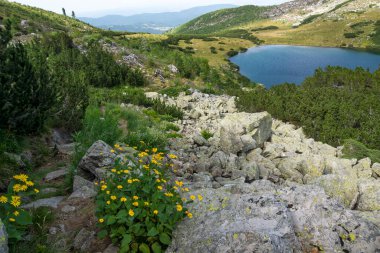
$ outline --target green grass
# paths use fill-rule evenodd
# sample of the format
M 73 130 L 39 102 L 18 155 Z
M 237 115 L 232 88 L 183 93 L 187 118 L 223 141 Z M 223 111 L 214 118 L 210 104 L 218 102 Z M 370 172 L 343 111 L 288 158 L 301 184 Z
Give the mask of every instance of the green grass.
M 32 216 L 33 224 L 30 228 L 29 232 L 30 236 L 30 239 L 17 242 L 9 245 L 10 253 L 30 252 L 41 253 L 52 253 L 57 252 L 52 249 L 50 244 L 47 243 L 47 237 L 49 233 L 49 226 L 54 219 L 54 214 L 52 210 L 46 207 L 42 207 L 30 211 Z
M 234 27 L 243 25 L 254 20 L 259 20 L 263 18 L 263 14 L 273 7 L 264 7 L 258 6 L 249 5 L 236 8 L 232 8 L 220 10 L 203 15 L 173 30 L 173 34 L 216 34 L 228 29 L 230 27 Z
M 214 134 L 209 132 L 210 131 L 204 130 L 202 130 L 201 133 L 202 137 L 206 139 L 207 140 L 214 136 Z
M 376 162 L 380 163 L 380 150 L 372 149 L 367 148 L 364 144 L 358 141 L 350 139 L 346 139 L 344 143 L 344 147 L 343 152 L 345 158 L 353 158 L 360 159 L 368 157 L 370 158 L 372 162 Z

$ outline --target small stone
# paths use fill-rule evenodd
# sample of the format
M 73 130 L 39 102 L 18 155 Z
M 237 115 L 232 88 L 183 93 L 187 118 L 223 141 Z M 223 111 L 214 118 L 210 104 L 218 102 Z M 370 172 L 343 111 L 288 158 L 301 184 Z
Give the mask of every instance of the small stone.
M 44 199 L 40 199 L 31 203 L 22 206 L 22 208 L 27 209 L 43 207 L 47 207 L 56 209 L 58 206 L 60 202 L 62 202 L 65 197 L 61 196 L 56 197 L 48 198 Z
M 87 187 L 95 190 L 95 188 L 94 183 L 79 176 L 75 175 L 74 178 L 73 186 L 73 190 L 74 192 L 78 190 L 84 186 L 88 186 Z
M 83 187 L 72 193 L 69 197 L 69 199 L 78 198 L 84 199 L 88 199 L 96 196 L 97 194 L 97 192 L 93 189 L 86 186 L 83 186 Z
M 57 230 L 59 230 L 55 227 L 50 227 L 49 230 L 49 234 L 53 235 L 57 234 Z
M 0 252 L 3 253 L 8 253 L 8 237 L 5 226 L 4 225 L 1 219 L 0 220 Z
M 119 248 L 115 246 L 112 244 L 111 244 L 102 252 L 105 253 L 117 253 L 119 252 Z
M 49 173 L 44 177 L 44 181 L 48 182 L 51 181 L 59 179 L 63 177 L 68 174 L 68 170 L 66 169 L 67 168 L 63 169 L 55 171 Z
M 79 250 L 84 252 L 88 252 L 89 247 L 90 247 L 95 235 L 95 233 L 94 231 L 90 231 L 84 228 L 82 228 L 79 233 L 78 233 L 74 239 L 74 241 L 73 246 L 75 250 Z
M 68 205 L 67 205 L 62 208 L 62 212 L 67 213 L 68 213 L 72 212 L 76 210 L 76 207 Z

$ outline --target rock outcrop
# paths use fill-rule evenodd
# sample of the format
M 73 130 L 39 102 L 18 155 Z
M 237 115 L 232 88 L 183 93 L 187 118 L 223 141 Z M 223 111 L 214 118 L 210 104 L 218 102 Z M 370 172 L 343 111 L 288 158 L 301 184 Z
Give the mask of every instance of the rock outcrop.
M 1 219 L 0 220 L 0 252 L 3 253 L 8 253 L 8 237 L 5 226 L 4 225 Z
M 180 127 L 183 138 L 172 140 L 169 147 L 171 152 L 176 153 L 180 159 L 175 162 L 175 173 L 191 190 L 190 194 L 205 196 L 203 201 L 192 206 L 193 219 L 188 219 L 180 224 L 174 234 L 174 241 L 167 252 L 317 252 L 323 250 L 327 252 L 375 252 L 380 246 L 380 229 L 379 225 L 380 211 L 378 164 L 373 164 L 369 158 L 359 160 L 341 158 L 341 148 L 336 148 L 306 137 L 301 128 L 274 119 L 267 113 L 242 113 L 237 111 L 234 97 L 208 95 L 194 91 L 189 95 L 182 93 L 176 99 L 150 92 L 149 97 L 155 97 L 168 104 L 177 106 L 184 111 L 184 119 L 177 122 Z M 208 132 L 208 139 L 205 138 L 204 132 Z

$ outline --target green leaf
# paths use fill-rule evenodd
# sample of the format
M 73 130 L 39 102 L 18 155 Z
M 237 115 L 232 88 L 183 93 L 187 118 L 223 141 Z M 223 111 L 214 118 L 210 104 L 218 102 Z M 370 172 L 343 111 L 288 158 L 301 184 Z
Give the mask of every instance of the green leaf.
M 104 239 L 107 235 L 108 234 L 107 230 L 100 230 L 102 231 L 98 232 L 98 234 L 97 234 L 99 239 Z
M 143 253 L 150 253 L 150 249 L 149 246 L 144 243 L 142 243 L 141 245 L 140 243 L 139 250 Z
M 120 219 L 127 217 L 128 215 L 127 211 L 124 209 L 122 210 L 120 210 L 117 215 L 117 218 Z
M 113 216 L 109 216 L 107 220 L 107 225 L 111 225 L 115 223 L 116 221 L 116 217 L 112 215 Z
M 155 242 L 151 247 L 154 253 L 161 253 L 162 251 L 160 244 L 157 242 Z
M 171 239 L 169 235 L 165 233 L 161 233 L 163 234 L 160 234 L 159 238 L 162 243 L 166 245 L 169 245 L 171 243 Z
M 21 225 L 28 225 L 32 224 L 32 218 L 29 214 L 29 213 L 22 211 L 16 219 L 16 222 Z
M 122 241 L 121 242 L 121 246 L 122 248 L 127 247 L 129 247 L 130 242 L 131 244 L 132 238 L 131 234 L 125 234 Z
M 159 234 L 159 231 L 154 227 L 153 227 L 148 231 L 147 236 L 152 237 L 153 237 Z

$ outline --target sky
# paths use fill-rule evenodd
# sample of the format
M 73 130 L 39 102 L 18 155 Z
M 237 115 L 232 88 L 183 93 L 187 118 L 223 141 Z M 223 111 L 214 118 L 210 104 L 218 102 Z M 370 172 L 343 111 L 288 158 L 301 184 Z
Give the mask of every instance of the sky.
M 197 6 L 204 6 L 216 4 L 226 4 L 245 5 L 249 4 L 262 5 L 270 5 L 285 2 L 290 0 L 190 0 L 140 0 L 136 1 L 126 0 L 14 0 L 12 1 L 32 6 L 38 7 L 60 13 L 62 12 L 62 7 L 66 8 L 66 13 L 70 13 L 73 9 L 77 16 L 85 16 L 92 17 L 110 14 L 116 14 L 127 15 L 150 12 L 177 11 Z

